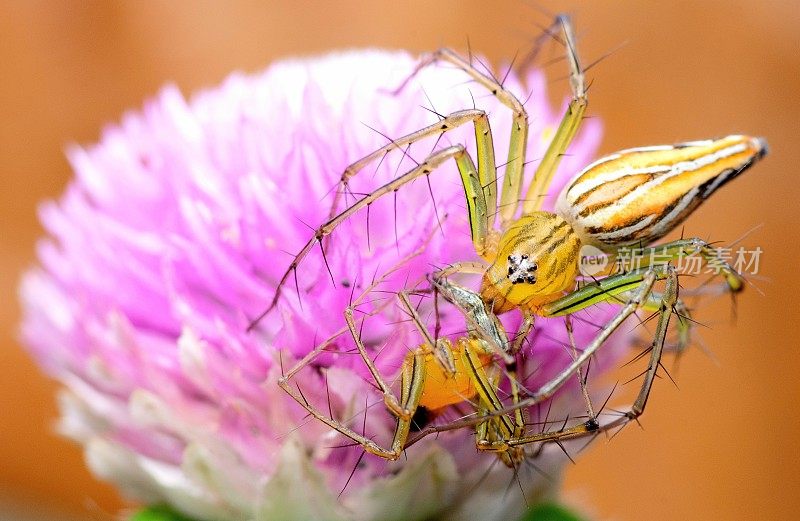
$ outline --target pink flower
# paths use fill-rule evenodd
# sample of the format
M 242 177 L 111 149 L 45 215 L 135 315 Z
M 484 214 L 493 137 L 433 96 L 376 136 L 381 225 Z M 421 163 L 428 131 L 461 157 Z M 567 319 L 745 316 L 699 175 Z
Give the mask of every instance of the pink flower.
M 254 77 L 238 74 L 187 102 L 175 87 L 167 87 L 139 113 L 127 113 L 120 125 L 108 127 L 98 145 L 68 150 L 76 176 L 60 201 L 43 204 L 40 217 L 51 236 L 39 244 L 41 266 L 25 275 L 21 290 L 25 308 L 23 338 L 45 371 L 62 383 L 60 432 L 84 445 L 88 464 L 99 477 L 116 483 L 126 494 L 147 503 L 165 503 L 197 519 L 214 520 L 323 518 L 389 519 L 400 510 L 404 519 L 458 518 L 511 519 L 525 506 L 522 494 L 506 492 L 513 474 L 489 454 L 477 453 L 469 429 L 427 438 L 407 450 L 408 457 L 392 464 L 371 455 L 361 459 L 361 447 L 331 448 L 351 443 L 312 418 L 276 385 L 283 364 L 287 367 L 344 326 L 343 309 L 373 281 L 417 249 L 422 252 L 400 266 L 368 297 L 365 309 L 380 312 L 365 319 L 361 335 L 386 378 L 393 382 L 404 353 L 422 342 L 416 330 L 406 322 L 391 293 L 410 286 L 435 267 L 476 257 L 471 245 L 463 193 L 455 168 L 449 165 L 429 178 L 389 195 L 337 228 L 326 247 L 324 260 L 317 248 L 297 269 L 300 300 L 289 283 L 277 309 L 248 334 L 245 327 L 271 300 L 276 284 L 294 254 L 327 217 L 337 179 L 348 164 L 396 137 L 436 121 L 436 115 L 422 106 L 443 114 L 475 105 L 490 112 L 499 164 L 504 160 L 510 124 L 510 112 L 452 67 L 428 67 L 397 96 L 387 92 L 409 75 L 417 60 L 402 53 L 363 51 L 278 63 Z M 296 381 L 310 400 L 330 402 L 333 416 L 354 415 L 353 422 L 382 437 L 394 426 L 360 358 L 352 355 L 353 339 L 346 333 L 334 341 L 337 352 L 324 355 Z M 504 84 L 527 102 L 531 120 L 530 159 L 539 159 L 561 115 L 545 103 L 544 77 L 535 71 L 522 80 L 511 73 Z M 535 372 L 524 383 L 532 389 L 569 363 L 563 320 L 540 320 L 525 355 Z M 587 119 L 550 192 L 550 202 L 569 176 L 591 161 L 600 137 L 599 122 Z M 399 152 L 362 172 L 350 186 L 353 193 L 366 193 L 414 164 Z M 529 502 L 552 493 L 553 484 L 529 469 L 519 479 Z M 550 419 L 583 412 L 576 385 L 556 398 Z M 558 448 L 548 447 L 532 463 L 555 477 L 566 459 Z M 454 337 L 465 330 L 465 318 L 452 310 L 442 317 L 443 333 Z M 610 365 L 621 352 L 619 339 L 603 350 L 600 366 Z M 433 148 L 433 140 L 414 145 L 408 154 L 421 161 Z M 595 332 L 595 327 L 577 322 L 578 344 L 585 345 Z M 471 128 L 444 137 L 474 147 Z M 434 327 L 429 298 L 420 310 Z M 608 312 L 597 307 L 592 314 L 600 323 Z

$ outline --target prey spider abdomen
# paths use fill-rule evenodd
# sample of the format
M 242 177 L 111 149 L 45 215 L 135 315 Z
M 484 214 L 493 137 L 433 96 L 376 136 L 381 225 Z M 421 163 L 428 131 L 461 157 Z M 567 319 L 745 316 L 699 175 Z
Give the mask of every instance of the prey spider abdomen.
M 477 361 L 480 367 L 489 364 L 491 360 L 491 353 L 478 345 L 478 341 L 461 338 L 454 344 L 448 339 L 444 338 L 439 340 L 443 344 L 443 348 L 451 352 L 454 364 L 454 370 L 452 374 L 439 363 L 434 355 L 432 346 L 424 344 L 406 355 L 406 365 L 410 366 L 414 363 L 420 362 L 425 365 L 425 379 L 418 405 L 433 412 L 433 414 L 449 406 L 467 401 L 475 397 L 478 393 L 473 380 L 469 378 L 467 368 L 471 362 Z M 417 354 L 422 355 L 421 361 L 412 360 Z

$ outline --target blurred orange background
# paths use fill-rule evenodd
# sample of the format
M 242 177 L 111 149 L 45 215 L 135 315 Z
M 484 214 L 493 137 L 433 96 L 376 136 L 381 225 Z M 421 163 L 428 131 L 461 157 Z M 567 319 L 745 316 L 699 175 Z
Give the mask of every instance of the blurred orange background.
M 186 94 L 221 81 L 232 70 L 254 71 L 281 57 L 312 54 L 340 48 L 373 46 L 426 51 L 445 45 L 463 49 L 469 36 L 471 46 L 498 64 L 525 49 L 546 19 L 537 8 L 574 15 L 585 63 L 627 44 L 591 70 L 590 112 L 606 124 L 602 152 L 741 132 L 766 136 L 772 148 L 768 159 L 716 195 L 689 220 L 686 233 L 730 242 L 763 223 L 746 241 L 763 249 L 758 291 L 748 291 L 739 299 L 737 323 L 727 320 L 729 302 L 716 303 L 720 311 L 702 335 L 714 358 L 694 349 L 682 361 L 677 375 L 678 389 L 665 380 L 658 381 L 641 429 L 630 427 L 611 442 L 595 442 L 567 472 L 566 497 L 600 519 L 794 519 L 800 511 L 800 400 L 797 303 L 789 300 L 800 293 L 796 268 L 800 242 L 796 204 L 800 125 L 800 8 L 794 1 L 618 2 L 539 2 L 536 7 L 520 2 L 453 1 L 427 2 L 184 2 L 27 2 L 8 0 L 0 4 L 0 225 L 2 229 L 0 332 L 0 519 L 108 519 L 123 503 L 111 488 L 94 480 L 84 467 L 79 448 L 53 434 L 55 384 L 42 376 L 15 339 L 19 313 L 15 294 L 19 273 L 34 262 L 34 241 L 42 232 L 35 215 L 36 202 L 60 195 L 71 173 L 62 153 L 65 143 L 95 141 L 102 126 L 154 94 L 164 82 L 175 81 Z M 566 81 L 551 82 L 554 101 L 567 94 Z M 555 67 L 550 78 L 562 76 Z

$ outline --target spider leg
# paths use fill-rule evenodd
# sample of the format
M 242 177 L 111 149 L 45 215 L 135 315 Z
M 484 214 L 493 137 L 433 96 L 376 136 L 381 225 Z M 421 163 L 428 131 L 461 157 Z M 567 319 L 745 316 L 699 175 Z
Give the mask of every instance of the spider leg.
M 519 352 L 528 335 L 535 325 L 535 315 L 526 311 L 523 311 L 523 319 L 510 347 L 510 352 L 514 355 Z
M 676 262 L 679 269 L 683 267 L 689 267 L 688 263 L 692 258 L 704 261 L 716 273 L 722 275 L 728 290 L 733 293 L 741 291 L 744 286 L 744 279 L 725 259 L 720 251 L 704 240 L 699 238 L 686 238 L 677 240 L 654 246 L 639 248 L 621 248 L 617 250 L 617 261 L 621 268 L 625 269 L 645 267 L 659 263 Z
M 419 165 L 363 197 L 316 229 L 313 236 L 294 257 L 275 288 L 275 293 L 269 306 L 249 324 L 248 330 L 252 330 L 262 318 L 275 308 L 281 296 L 281 292 L 289 277 L 317 243 L 322 244 L 322 240 L 332 233 L 334 229 L 351 216 L 385 195 L 397 192 L 402 186 L 424 175 L 429 175 L 440 167 L 447 159 L 452 159 L 456 162 L 467 197 L 468 206 L 473 245 L 478 253 L 482 253 L 488 234 L 488 225 L 486 200 L 483 196 L 483 191 L 475 165 L 463 145 L 454 145 L 435 152 Z
M 422 246 L 399 261 L 394 267 L 372 282 L 344 311 L 346 326 L 338 331 L 311 351 L 278 379 L 278 385 L 311 415 L 331 428 L 362 446 L 367 452 L 389 460 L 398 459 L 404 447 L 410 428 L 413 415 L 417 408 L 424 384 L 426 351 L 420 348 L 409 353 L 403 361 L 401 372 L 401 396 L 398 400 L 368 354 L 353 319 L 353 312 L 366 297 L 393 273 L 422 252 L 427 245 L 427 241 Z M 398 419 L 390 448 L 385 448 L 347 426 L 345 422 L 334 419 L 309 402 L 299 389 L 292 388 L 290 382 L 302 369 L 308 366 L 333 343 L 335 339 L 342 335 L 345 331 L 349 331 L 360 355 L 384 396 L 384 402 L 388 411 Z M 371 314 L 379 313 L 389 305 L 388 301 L 378 306 Z
M 432 53 L 423 59 L 412 73 L 395 91 L 400 91 L 421 69 L 440 61 L 449 63 L 460 69 L 496 97 L 498 101 L 510 109 L 513 113 L 508 152 L 502 191 L 500 199 L 499 212 L 502 229 L 515 217 L 521 196 L 522 182 L 528 138 L 528 114 L 519 99 L 507 89 L 495 78 L 477 69 L 470 60 L 466 60 L 453 50 L 446 48 L 442 48 Z M 487 199 L 496 200 L 496 179 L 487 179 L 485 183 Z M 491 217 L 493 223 L 496 216 L 492 212 Z
M 483 275 L 486 270 L 486 265 L 479 262 L 462 261 L 453 263 L 441 269 L 434 272 L 431 276 L 434 280 L 440 280 L 445 279 L 457 273 L 463 273 Z
M 698 270 L 703 261 L 712 270 L 723 277 L 724 282 L 719 284 L 723 291 L 735 294 L 743 289 L 745 280 L 727 261 L 718 249 L 711 246 L 708 242 L 698 238 L 689 238 L 668 242 L 661 245 L 639 248 L 620 248 L 615 255 L 618 269 L 639 269 L 657 264 L 674 262 L 678 271 Z M 673 309 L 678 318 L 677 328 L 678 336 L 677 354 L 681 354 L 689 346 L 692 323 L 689 310 L 681 299 L 677 299 Z M 641 308 L 651 312 L 658 312 L 662 296 L 654 291 Z
M 487 114 L 481 110 L 474 109 L 459 111 L 449 114 L 436 123 L 396 139 L 349 165 L 343 172 L 340 179 L 340 187 L 336 191 L 329 216 L 331 220 L 335 218 L 340 199 L 346 191 L 350 180 L 367 166 L 394 150 L 402 150 L 407 146 L 424 139 L 438 134 L 440 135 L 470 122 L 473 124 L 476 141 L 477 174 L 475 179 L 464 183 L 470 214 L 470 224 L 477 229 L 473 229 L 473 239 L 476 243 L 476 250 L 480 255 L 485 247 L 483 243 L 490 226 L 489 220 L 496 212 L 497 199 L 493 188 L 496 182 L 496 169 L 492 134 Z
M 636 399 L 630 409 L 615 420 L 604 424 L 599 424 L 594 416 L 590 412 L 590 419 L 584 423 L 556 431 L 541 433 L 507 441 L 510 447 L 532 443 L 543 442 L 596 434 L 602 432 L 622 427 L 629 422 L 635 420 L 643 414 L 660 364 L 669 323 L 674 307 L 678 301 L 678 281 L 677 274 L 673 268 L 666 271 L 666 288 L 661 298 L 658 311 L 659 317 L 653 342 L 650 348 L 650 357 L 642 385 Z
M 678 298 L 675 303 L 672 309 L 673 313 L 677 318 L 676 328 L 678 337 L 675 349 L 676 354 L 680 355 L 689 347 L 691 334 L 692 324 L 691 314 L 688 308 L 685 304 L 682 299 Z M 665 298 L 664 293 L 652 291 L 640 308 L 650 313 L 659 313 L 662 303 Z M 619 297 L 625 301 L 627 294 L 623 293 Z
M 579 289 L 551 303 L 545 305 L 539 310 L 543 316 L 557 316 L 573 313 L 601 301 L 616 300 L 618 294 L 630 291 L 628 300 L 613 319 L 607 323 L 595 338 L 571 364 L 549 382 L 543 386 L 530 397 L 520 402 L 522 406 L 534 405 L 551 397 L 573 375 L 580 369 L 618 327 L 645 302 L 656 281 L 672 277 L 675 271 L 671 265 L 657 265 L 644 270 L 605 278 L 598 282 Z
M 559 39 L 551 32 L 556 26 L 560 26 L 564 40 L 570 72 L 570 84 L 572 92 L 572 98 L 555 134 L 537 168 L 527 192 L 523 207 L 523 213 L 528 214 L 540 209 L 543 201 L 543 197 L 555 173 L 562 158 L 577 132 L 582 121 L 588 103 L 584 73 L 579 60 L 574 32 L 570 20 L 567 16 L 562 15 L 557 17 L 551 29 L 548 30 L 553 38 Z
M 588 366 L 585 375 L 583 369 L 579 367 L 576 373 L 583 397 L 586 404 L 587 412 L 590 419 L 595 419 L 597 415 L 595 414 L 593 405 L 589 394 L 587 385 L 588 371 Z M 565 315 L 565 326 L 567 331 L 571 352 L 573 359 L 578 359 L 578 350 L 576 344 L 571 316 L 572 315 Z

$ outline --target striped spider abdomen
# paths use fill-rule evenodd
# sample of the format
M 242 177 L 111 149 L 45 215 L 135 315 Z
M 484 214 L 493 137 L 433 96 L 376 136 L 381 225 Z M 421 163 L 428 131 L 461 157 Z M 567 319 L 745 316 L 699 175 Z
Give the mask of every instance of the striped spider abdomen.
M 635 148 L 621 151 L 598 160 L 579 173 L 565 186 L 558 199 L 556 211 L 568 221 L 585 244 L 593 244 L 608 251 L 620 246 L 633 243 L 648 244 L 665 235 L 683 220 L 717 189 L 736 177 L 768 151 L 764 139 L 740 135 L 732 135 L 716 140 L 689 142 L 675 145 Z

